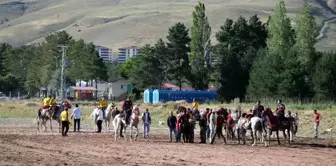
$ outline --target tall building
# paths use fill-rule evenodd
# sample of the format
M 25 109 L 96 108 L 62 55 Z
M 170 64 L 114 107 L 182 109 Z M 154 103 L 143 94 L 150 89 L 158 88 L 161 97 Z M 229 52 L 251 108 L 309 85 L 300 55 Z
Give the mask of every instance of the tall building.
M 113 54 L 112 49 L 106 47 L 100 46 L 96 46 L 96 50 L 98 51 L 100 58 L 102 58 L 103 61 L 106 62 L 110 63 L 116 60 L 114 59 L 113 58 Z
M 140 50 L 140 48 L 136 46 L 132 46 L 128 47 L 120 48 L 118 50 L 118 61 L 119 63 L 123 63 L 127 61 L 127 59 L 128 59 L 135 56 L 139 54 Z

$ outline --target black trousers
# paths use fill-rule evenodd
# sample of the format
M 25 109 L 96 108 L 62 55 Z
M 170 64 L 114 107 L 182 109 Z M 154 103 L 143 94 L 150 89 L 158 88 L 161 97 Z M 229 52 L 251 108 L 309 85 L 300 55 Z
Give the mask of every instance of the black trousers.
M 96 131 L 100 133 L 102 130 L 102 123 L 103 121 L 102 120 L 98 120 L 97 123 L 97 125 L 98 131 Z
M 74 132 L 77 132 L 75 131 L 79 132 L 80 130 L 80 119 L 74 119 Z M 76 129 L 77 127 L 77 131 Z
M 201 143 L 206 143 L 206 129 L 207 131 L 206 127 L 200 127 L 200 135 Z
M 62 121 L 62 136 L 63 136 L 67 135 L 69 128 L 69 121 Z

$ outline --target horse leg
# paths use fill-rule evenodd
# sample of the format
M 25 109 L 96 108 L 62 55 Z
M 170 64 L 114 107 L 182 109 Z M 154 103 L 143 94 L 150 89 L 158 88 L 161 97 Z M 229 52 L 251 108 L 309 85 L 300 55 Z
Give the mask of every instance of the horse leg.
M 117 134 L 119 127 L 119 125 L 114 125 L 114 131 L 115 129 L 114 134 L 114 138 L 116 142 L 117 139 Z
M 253 134 L 253 130 L 251 128 L 250 133 L 252 139 L 252 143 L 253 145 L 254 138 Z
M 287 129 L 288 138 L 289 136 L 288 141 L 289 145 L 291 145 L 293 134 L 293 130 L 291 126 L 290 126 L 288 130 Z
M 130 132 L 130 140 L 131 142 L 133 138 L 132 135 L 133 125 L 131 123 Z
M 284 143 L 285 144 L 287 139 L 286 130 L 287 129 L 283 129 Z
M 50 124 L 50 128 L 53 133 L 52 124 L 52 118 L 49 120 Z
M 240 144 L 240 135 L 241 131 L 239 130 L 242 130 L 238 128 L 237 130 L 237 134 L 238 144 Z
M 138 125 L 135 126 L 136 130 L 136 134 L 134 140 L 135 142 L 138 136 Z
M 256 146 L 255 145 L 257 141 L 257 130 L 255 128 L 253 131 L 253 135 L 254 137 L 252 146 Z
M 278 143 L 278 145 L 280 145 L 279 134 L 278 130 L 276 130 L 276 134 Z

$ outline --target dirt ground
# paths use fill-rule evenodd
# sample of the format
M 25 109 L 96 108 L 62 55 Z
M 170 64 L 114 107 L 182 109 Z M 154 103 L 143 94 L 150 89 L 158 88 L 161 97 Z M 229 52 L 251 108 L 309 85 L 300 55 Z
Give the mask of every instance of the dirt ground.
M 168 143 L 166 131 L 160 130 L 152 131 L 152 135 L 150 139 L 143 139 L 140 134 L 138 141 L 132 142 L 121 139 L 114 141 L 111 133 L 103 133 L 97 134 L 92 132 L 72 133 L 70 132 L 68 137 L 62 137 L 59 133 L 55 132 L 38 133 L 34 127 L 27 127 L 0 126 L 0 165 L 130 165 L 134 166 L 139 165 L 153 165 L 157 166 L 182 165 L 265 165 L 321 165 L 325 166 L 330 165 L 335 165 L 336 161 L 336 157 L 335 140 L 313 140 L 310 138 L 297 138 L 292 146 L 284 145 L 278 146 L 273 140 L 270 147 L 265 148 L 261 144 L 256 147 L 251 147 L 251 144 L 245 145 L 237 145 L 232 141 L 228 141 L 228 145 L 224 145 L 222 141 L 218 141 L 213 145 L 172 143 Z

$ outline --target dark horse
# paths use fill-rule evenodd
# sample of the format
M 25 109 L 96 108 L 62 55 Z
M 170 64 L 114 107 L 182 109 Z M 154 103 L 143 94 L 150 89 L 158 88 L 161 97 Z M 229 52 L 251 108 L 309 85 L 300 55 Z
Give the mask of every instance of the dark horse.
M 187 110 L 186 108 L 181 106 L 181 107 L 178 108 L 178 112 L 182 112 L 184 113 L 179 119 L 179 133 L 182 134 L 178 136 L 182 136 L 184 143 L 192 143 L 193 141 L 193 133 L 192 135 L 193 129 L 192 124 L 189 122 L 190 118 L 189 113 L 188 115 Z
M 268 140 L 268 144 L 270 144 L 270 137 L 273 131 L 277 132 L 276 133 L 278 143 L 280 146 L 280 143 L 278 131 L 281 131 L 282 129 L 283 133 L 286 143 L 286 135 L 285 130 L 287 130 L 287 133 L 289 137 L 288 142 L 290 144 L 291 144 L 293 133 L 293 118 L 290 118 L 275 116 L 269 107 L 266 110 L 262 112 L 262 116 L 267 122 Z

